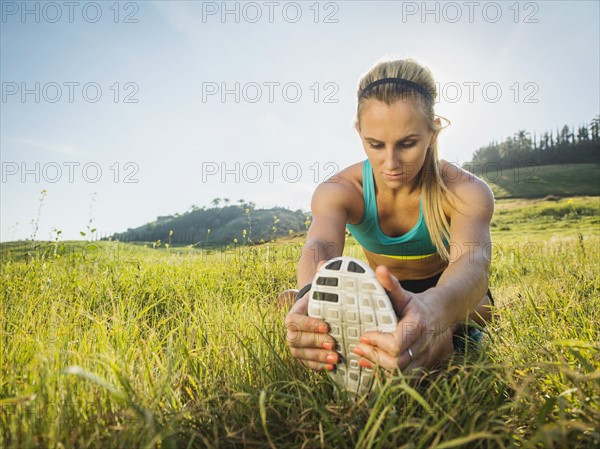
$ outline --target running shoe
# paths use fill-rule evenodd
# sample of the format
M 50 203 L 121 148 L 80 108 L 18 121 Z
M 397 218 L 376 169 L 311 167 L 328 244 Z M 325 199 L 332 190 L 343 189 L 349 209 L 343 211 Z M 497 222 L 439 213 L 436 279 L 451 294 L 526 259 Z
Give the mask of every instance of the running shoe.
M 341 357 L 334 371 L 327 372 L 337 385 L 354 397 L 370 394 L 374 381 L 374 369 L 359 366 L 360 356 L 353 353 L 353 348 L 357 345 L 362 334 L 371 331 L 393 332 L 397 325 L 397 317 L 386 291 L 376 278 L 375 272 L 363 261 L 349 257 L 339 257 L 330 260 L 323 264 L 314 277 L 309 295 L 308 316 L 322 319 L 329 324 L 330 334 L 336 341 L 335 349 Z

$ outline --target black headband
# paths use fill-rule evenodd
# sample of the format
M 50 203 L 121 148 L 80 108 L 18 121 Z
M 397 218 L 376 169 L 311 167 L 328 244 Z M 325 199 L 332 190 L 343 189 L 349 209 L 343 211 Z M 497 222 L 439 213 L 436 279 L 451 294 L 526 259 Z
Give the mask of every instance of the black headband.
M 405 79 L 399 78 L 384 78 L 375 81 L 371 83 L 364 88 L 359 95 L 359 101 L 369 91 L 373 88 L 379 85 L 389 83 L 397 84 L 406 86 L 416 91 L 422 95 L 431 103 L 433 102 L 431 95 L 424 87 L 416 83 Z

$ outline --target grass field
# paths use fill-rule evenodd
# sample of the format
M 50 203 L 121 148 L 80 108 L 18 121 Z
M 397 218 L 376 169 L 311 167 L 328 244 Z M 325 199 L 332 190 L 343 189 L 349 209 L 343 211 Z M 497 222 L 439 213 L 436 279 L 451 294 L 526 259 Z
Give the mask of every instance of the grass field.
M 259 246 L 203 251 L 186 248 L 155 249 L 112 242 L 40 244 L 13 243 L 0 245 L 0 448 L 198 448 L 202 447 L 409 448 L 592 448 L 600 445 L 600 277 L 600 198 L 581 197 L 556 201 L 526 200 L 498 201 L 492 229 L 494 242 L 491 275 L 492 290 L 497 302 L 497 321 L 492 324 L 480 350 L 457 356 L 443 368 L 414 378 L 389 377 L 376 400 L 356 402 L 334 397 L 333 386 L 325 374 L 306 371 L 290 355 L 285 344 L 284 309 L 273 300 L 280 291 L 295 286 L 295 270 L 301 247 L 300 239 Z M 349 239 L 345 254 L 363 258 L 359 248 Z
M 538 198 L 550 195 L 565 197 L 576 195 L 600 195 L 600 164 L 569 164 L 538 166 L 534 165 L 529 166 L 525 165 L 517 167 L 501 169 L 498 164 L 490 163 L 479 166 L 475 164 L 472 168 L 474 173 L 486 181 L 492 189 L 496 198 Z

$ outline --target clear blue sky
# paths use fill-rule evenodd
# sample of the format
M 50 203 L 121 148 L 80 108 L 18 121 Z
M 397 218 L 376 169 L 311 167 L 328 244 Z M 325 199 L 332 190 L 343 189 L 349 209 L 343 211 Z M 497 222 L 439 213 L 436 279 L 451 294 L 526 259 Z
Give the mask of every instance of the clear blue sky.
M 31 220 L 37 216 L 40 192 L 47 191 L 39 221 L 38 239 L 49 239 L 53 228 L 62 230 L 64 239 L 78 238 L 89 221 L 93 193 L 96 198 L 91 215 L 99 233 L 118 232 L 154 220 L 157 216 L 187 211 L 191 205 L 209 205 L 214 197 L 251 200 L 259 207 L 284 206 L 308 211 L 313 190 L 326 175 L 365 158 L 353 126 L 356 88 L 360 76 L 382 57 L 414 58 L 431 69 L 443 92 L 435 111 L 453 122 L 441 135 L 441 156 L 458 164 L 469 160 L 476 148 L 512 135 L 519 129 L 538 132 L 588 122 L 599 113 L 599 3 L 595 1 L 479 2 L 470 10 L 468 2 L 275 2 L 227 2 L 230 13 L 222 16 L 223 2 L 120 2 L 78 2 L 72 8 L 62 2 L 1 2 L 1 76 L 2 88 L 0 143 L 2 163 L 0 241 L 28 238 L 32 233 Z M 220 95 L 222 88 L 230 90 L 223 100 Z

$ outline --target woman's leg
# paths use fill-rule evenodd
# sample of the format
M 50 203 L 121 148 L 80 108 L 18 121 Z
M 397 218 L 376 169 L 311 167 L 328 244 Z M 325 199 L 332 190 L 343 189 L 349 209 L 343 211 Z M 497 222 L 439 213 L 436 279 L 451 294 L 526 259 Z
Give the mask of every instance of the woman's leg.
M 493 303 L 488 293 L 480 302 L 476 308 L 476 309 L 471 312 L 469 316 L 469 320 L 474 322 L 483 327 L 492 320 L 491 305 L 492 307 Z

